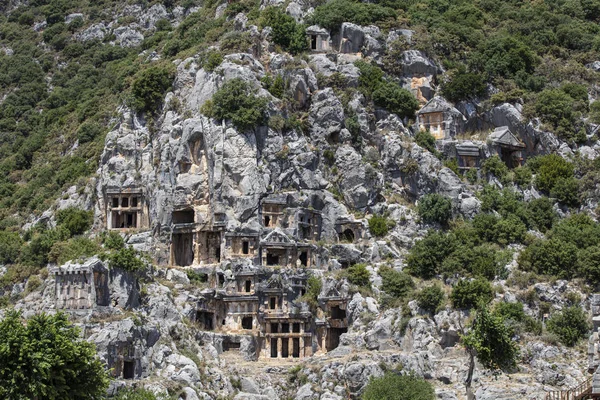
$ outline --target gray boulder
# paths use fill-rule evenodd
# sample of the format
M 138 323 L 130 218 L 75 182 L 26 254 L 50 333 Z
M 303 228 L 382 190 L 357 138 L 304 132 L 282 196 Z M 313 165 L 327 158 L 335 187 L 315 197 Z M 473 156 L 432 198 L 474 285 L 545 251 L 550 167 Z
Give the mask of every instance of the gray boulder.
M 136 47 L 140 45 L 144 39 L 144 35 L 138 31 L 130 27 L 118 27 L 113 32 L 116 38 L 116 43 L 120 46 L 125 48 Z
M 416 50 L 407 50 L 402 53 L 401 62 L 403 66 L 403 74 L 408 77 L 419 76 L 433 76 L 437 75 L 438 69 L 434 62 L 426 56 L 423 52 Z

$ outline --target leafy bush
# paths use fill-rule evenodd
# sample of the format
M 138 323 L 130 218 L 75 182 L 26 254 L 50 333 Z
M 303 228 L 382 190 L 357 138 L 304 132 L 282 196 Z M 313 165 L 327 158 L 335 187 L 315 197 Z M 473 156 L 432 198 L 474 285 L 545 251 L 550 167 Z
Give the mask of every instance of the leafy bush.
M 424 195 L 420 200 L 418 206 L 418 213 L 425 223 L 438 223 L 442 225 L 446 225 L 451 217 L 452 213 L 451 211 L 452 205 L 450 199 L 439 194 L 438 193 Z
M 386 217 L 378 215 L 373 215 L 368 221 L 369 226 L 369 230 L 371 234 L 377 237 L 381 237 L 385 236 L 388 232 L 389 228 L 388 224 L 388 220 Z
M 477 311 L 475 319 L 468 334 L 463 338 L 463 342 L 466 348 L 474 351 L 478 359 L 486 368 L 507 370 L 515 367 L 517 358 L 519 354 L 518 346 L 512 339 L 511 329 L 504 324 L 504 320 L 501 316 L 491 314 L 486 307 L 480 307 Z
M 80 126 L 77 132 L 77 137 L 80 144 L 91 142 L 102 134 L 103 130 L 102 126 L 96 123 L 90 122 L 86 122 Z
M 23 244 L 23 241 L 18 233 L 14 232 L 4 231 L 0 231 L 0 264 L 11 264 L 16 262 L 21 252 L 21 248 Z
M 415 135 L 415 141 L 419 146 L 428 150 L 433 154 L 437 154 L 437 150 L 435 145 L 436 141 L 435 137 L 427 131 L 421 130 Z
M 577 269 L 579 275 L 585 277 L 587 281 L 597 286 L 600 282 L 600 246 L 591 246 L 584 249 L 579 250 L 577 257 L 578 262 Z
M 419 106 L 417 101 L 411 93 L 394 82 L 385 80 L 383 71 L 376 65 L 360 60 L 354 63 L 360 72 L 359 83 L 359 89 L 364 95 L 373 99 L 375 105 L 386 109 L 402 118 L 408 117 L 413 117 L 415 112 Z
M 424 287 L 417 295 L 416 299 L 420 308 L 422 308 L 432 313 L 436 312 L 444 302 L 445 294 L 443 290 L 440 285 L 436 284 L 430 286 Z
M 208 281 L 208 275 L 205 273 L 196 271 L 191 269 L 186 269 L 186 274 L 191 283 L 196 284 L 204 283 Z
M 377 378 L 371 378 L 362 396 L 362 400 L 431 400 L 435 399 L 435 393 L 432 385 L 423 379 L 417 377 L 412 374 L 406 375 L 399 375 L 392 372 L 386 372 L 384 376 Z
M 61 265 L 71 260 L 75 261 L 86 257 L 90 257 L 100 252 L 101 249 L 97 242 L 93 241 L 86 237 L 79 236 L 79 237 L 69 239 L 68 241 L 61 241 L 53 244 L 48 254 L 48 261 Z
M 396 18 L 396 13 L 392 8 L 386 7 L 373 3 L 363 3 L 352 0 L 332 0 L 317 7 L 309 20 L 309 24 L 315 24 L 325 28 L 331 31 L 337 31 L 344 22 L 351 22 L 356 24 L 365 26 L 380 23 L 387 20 Z
M 355 264 L 347 269 L 347 276 L 349 282 L 358 286 L 365 287 L 370 287 L 370 274 L 366 267 L 366 264 Z
M 527 228 L 524 222 L 517 216 L 513 214 L 499 220 L 495 226 L 496 232 L 496 239 L 497 243 L 503 246 L 514 243 L 519 243 L 524 240 Z
M 383 83 L 383 72 L 380 68 L 375 65 L 362 60 L 358 60 L 353 64 L 359 69 L 360 73 L 358 82 L 359 84 L 359 89 L 364 95 L 368 97 L 372 96 L 373 92 Z
M 266 74 L 261 80 L 263 87 L 269 91 L 273 96 L 278 98 L 282 98 L 284 93 L 285 87 L 285 83 L 282 74 L 277 74 L 273 79 L 271 75 Z
M 79 330 L 70 323 L 67 316 L 62 313 L 53 315 L 45 314 L 35 315 L 24 324 L 20 313 L 16 311 L 9 311 L 0 322 L 0 341 L 3 345 L 3 349 L 0 353 L 0 397 L 5 399 L 38 398 L 59 398 L 63 399 L 78 398 L 98 399 L 103 397 L 108 387 L 109 378 L 101 362 L 96 356 L 93 344 L 81 339 Z M 8 343 L 19 343 L 9 347 Z
M 536 177 L 535 180 L 535 186 L 540 190 L 548 194 L 552 191 L 557 183 L 561 179 L 566 179 L 574 177 L 574 166 L 558 155 L 554 154 L 550 154 L 548 155 L 536 157 L 532 162 L 535 166 Z
M 91 211 L 87 211 L 73 207 L 60 210 L 56 213 L 56 218 L 58 226 L 62 226 L 68 230 L 72 236 L 82 234 L 90 228 L 93 222 L 93 216 Z
M 581 249 L 596 245 L 600 242 L 600 225 L 598 224 L 585 213 L 577 213 L 561 220 L 555 224 L 550 234 L 551 238 L 560 240 L 564 242 L 570 243 Z
M 41 267 L 45 266 L 49 262 L 48 255 L 53 245 L 58 242 L 67 240 L 70 236 L 70 232 L 62 226 L 56 229 L 46 230 L 31 233 L 31 239 L 27 245 L 23 247 L 20 259 L 20 262 L 26 265 Z
M 33 275 L 27 280 L 26 289 L 26 293 L 30 293 L 40 288 L 43 284 L 43 283 L 39 276 L 35 275 Z
M 484 96 L 487 90 L 486 85 L 481 74 L 467 72 L 465 67 L 458 69 L 450 74 L 450 80 L 442 82 L 441 87 L 444 97 L 453 102 L 457 102 L 470 99 Z
M 513 303 L 501 302 L 496 304 L 493 313 L 496 316 L 500 316 L 509 327 L 517 334 L 522 330 L 538 335 L 542 333 L 542 326 L 540 322 L 525 314 L 523 307 L 523 303 L 519 302 Z
M 110 268 L 116 268 L 132 272 L 145 270 L 146 266 L 145 262 L 138 257 L 138 252 L 131 247 L 126 247 L 128 248 L 123 248 L 108 255 L 108 259 Z
M 562 312 L 555 312 L 546 323 L 548 331 L 556 335 L 563 344 L 570 347 L 574 346 L 581 339 L 586 338 L 590 328 L 588 322 L 587 317 L 582 309 L 578 306 L 566 307 Z
M 113 231 L 103 232 L 102 243 L 104 247 L 110 250 L 122 250 L 125 246 L 125 242 L 121 235 L 117 232 Z
M 206 71 L 211 72 L 212 72 L 222 63 L 223 59 L 223 55 L 218 51 L 210 51 L 202 64 L 202 66 Z
M 580 205 L 579 194 L 579 180 L 573 177 L 568 178 L 561 178 L 557 179 L 550 193 L 551 196 L 555 198 L 561 203 L 567 206 L 572 207 L 577 207 Z
M 246 82 L 239 78 L 235 78 L 226 82 L 214 95 L 212 101 L 207 101 L 202 107 L 201 112 L 210 117 L 222 120 L 231 120 L 234 126 L 239 130 L 243 131 L 254 128 L 265 123 L 265 118 L 267 99 L 262 97 L 257 97 Z
M 493 289 L 491 285 L 487 280 L 481 279 L 476 279 L 474 280 L 461 280 L 454 286 L 450 298 L 455 308 L 466 309 L 476 308 L 480 303 L 487 304 L 493 299 L 494 295 Z
M 408 274 L 394 270 L 394 269 L 386 267 L 382 267 L 379 271 L 382 281 L 381 289 L 385 292 L 397 298 L 402 298 L 408 294 L 414 287 L 414 283 L 412 279 Z
M 501 273 L 496 258 L 496 249 L 489 244 L 485 244 L 473 247 L 468 245 L 459 247 L 448 257 L 442 262 L 442 269 L 445 274 L 450 276 L 459 273 L 461 274 L 468 273 L 476 277 L 483 277 L 487 279 L 493 279 Z
M 541 232 L 545 232 L 551 228 L 558 217 L 556 211 L 554 210 L 552 202 L 546 197 L 543 197 L 531 200 L 527 205 L 528 218 L 531 226 L 537 229 Z
M 491 77 L 504 77 L 508 78 L 516 76 L 519 72 L 532 73 L 537 62 L 537 58 L 534 52 L 525 44 L 514 36 L 503 36 L 497 35 L 482 43 L 478 51 L 472 58 L 472 62 L 475 67 L 485 72 Z
M 307 281 L 307 290 L 304 296 L 303 295 L 303 300 L 307 302 L 311 307 L 315 309 L 318 305 L 318 297 L 320 294 L 322 287 L 322 281 L 319 277 L 315 276 L 310 276 Z
M 154 394 L 150 391 L 145 389 L 137 389 L 125 388 L 127 389 L 120 390 L 114 400 L 158 400 Z
M 482 166 L 482 171 L 486 174 L 490 174 L 498 178 L 501 182 L 505 182 L 505 180 L 508 174 L 508 168 L 500 158 L 499 156 L 495 155 L 483 161 Z
M 272 27 L 272 35 L 274 43 L 278 44 L 288 51 L 293 54 L 297 54 L 302 52 L 308 50 L 308 42 L 306 36 L 306 30 L 304 25 L 296 23 L 295 19 L 289 15 L 280 7 L 267 7 L 261 14 L 263 25 Z
M 144 70 L 139 74 L 133 83 L 132 88 L 132 93 L 133 99 L 131 104 L 134 109 L 139 112 L 155 112 L 162 102 L 165 92 L 171 88 L 173 79 L 173 73 L 170 68 L 154 66 Z
M 540 274 L 548 274 L 556 276 L 560 278 L 569 278 L 573 276 L 575 266 L 577 262 L 577 249 L 575 245 L 556 239 L 538 240 L 529 245 L 527 248 L 520 253 L 518 260 L 519 265 L 522 270 L 534 272 Z
M 525 187 L 529 186 L 531 184 L 532 178 L 532 172 L 530 168 L 526 166 L 520 166 L 522 167 L 518 167 L 513 170 L 514 174 L 514 182 L 520 186 Z
M 401 87 L 396 82 L 386 82 L 381 84 L 373 91 L 372 96 L 373 100 L 376 105 L 386 109 L 390 112 L 396 114 L 401 118 L 412 118 L 419 107 L 419 104 L 411 92 Z
M 456 240 L 451 236 L 442 232 L 430 230 L 423 239 L 417 241 L 411 249 L 407 259 L 407 267 L 409 272 L 414 275 L 426 279 L 431 279 L 440 272 L 441 266 L 444 259 L 452 253 L 456 248 Z

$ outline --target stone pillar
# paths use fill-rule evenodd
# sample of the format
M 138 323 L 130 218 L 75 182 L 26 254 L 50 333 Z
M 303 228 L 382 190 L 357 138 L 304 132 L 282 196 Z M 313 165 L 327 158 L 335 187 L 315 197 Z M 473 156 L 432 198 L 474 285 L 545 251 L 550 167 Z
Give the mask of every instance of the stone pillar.
M 106 207 L 106 229 L 110 229 L 113 227 L 112 222 L 112 211 L 110 211 L 110 207 L 109 205 L 105 205 Z
M 288 358 L 293 358 L 293 343 L 294 341 L 292 337 L 288 338 Z
M 282 342 L 281 338 L 277 338 L 277 358 L 282 358 Z
M 304 338 L 305 337 L 300 337 L 299 342 L 299 358 L 303 358 L 305 357 Z

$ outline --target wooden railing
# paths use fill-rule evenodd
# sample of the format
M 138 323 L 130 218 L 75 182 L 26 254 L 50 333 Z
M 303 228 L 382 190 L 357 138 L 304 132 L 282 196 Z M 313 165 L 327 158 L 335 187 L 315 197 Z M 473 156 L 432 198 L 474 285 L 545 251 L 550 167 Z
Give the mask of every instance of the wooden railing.
M 587 395 L 591 395 L 592 387 L 592 376 L 585 381 L 580 384 L 576 387 L 572 389 L 563 391 L 555 391 L 551 392 L 546 395 L 546 400 L 582 400 L 587 399 Z

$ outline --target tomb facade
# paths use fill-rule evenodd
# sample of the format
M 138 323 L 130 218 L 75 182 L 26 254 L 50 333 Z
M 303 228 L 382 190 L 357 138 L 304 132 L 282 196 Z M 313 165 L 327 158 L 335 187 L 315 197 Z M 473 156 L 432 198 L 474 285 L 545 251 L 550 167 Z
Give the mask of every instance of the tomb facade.
M 438 140 L 445 139 L 450 139 L 463 132 L 466 119 L 464 115 L 442 97 L 436 96 L 426 103 L 417 113 L 417 124 L 420 130 L 427 131 Z
M 55 305 L 57 309 L 74 311 L 81 310 L 89 310 L 99 306 L 109 306 L 108 271 L 101 261 L 97 258 L 93 258 L 84 264 L 73 264 L 69 262 L 59 267 L 51 268 L 49 272 L 55 277 Z
M 143 194 L 141 190 L 137 189 L 123 189 L 119 190 L 107 190 L 105 201 L 106 209 L 106 225 L 108 229 L 140 229 L 149 227 L 148 213 Z

